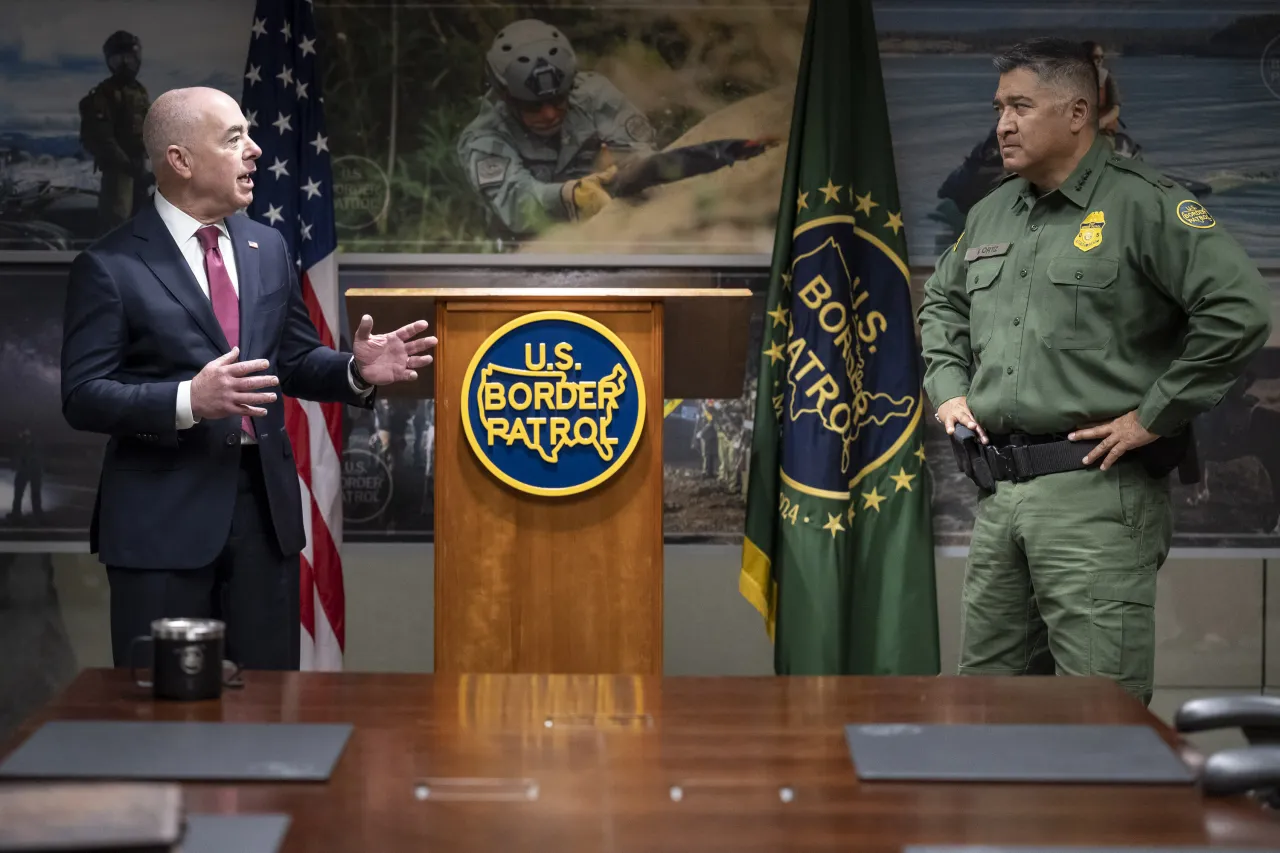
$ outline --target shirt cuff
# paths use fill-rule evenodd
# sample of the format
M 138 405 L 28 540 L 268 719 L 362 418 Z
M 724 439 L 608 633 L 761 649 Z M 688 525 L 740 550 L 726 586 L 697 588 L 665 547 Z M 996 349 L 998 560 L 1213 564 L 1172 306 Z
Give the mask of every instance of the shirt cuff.
M 970 381 L 967 372 L 957 366 L 940 371 L 937 375 L 926 381 L 926 391 L 935 409 L 939 407 L 946 402 L 957 397 L 965 396 L 969 393 Z
M 1194 414 L 1181 405 L 1167 399 L 1156 386 L 1152 388 L 1138 406 L 1136 414 L 1140 425 L 1148 431 L 1158 436 L 1169 436 L 1177 433 L 1189 423 Z
M 561 183 L 538 183 L 534 194 L 543 210 L 554 219 L 573 219 L 574 213 L 571 195 L 567 200 L 564 193 L 569 180 Z
M 178 430 L 190 429 L 198 420 L 192 412 L 190 398 L 191 380 L 179 382 L 176 397 L 176 412 L 175 425 Z
M 355 362 L 354 356 L 349 360 L 348 371 L 348 378 L 349 384 L 353 392 L 362 397 L 366 397 L 373 392 L 375 386 L 367 383 L 363 384 L 357 379 L 355 371 Z

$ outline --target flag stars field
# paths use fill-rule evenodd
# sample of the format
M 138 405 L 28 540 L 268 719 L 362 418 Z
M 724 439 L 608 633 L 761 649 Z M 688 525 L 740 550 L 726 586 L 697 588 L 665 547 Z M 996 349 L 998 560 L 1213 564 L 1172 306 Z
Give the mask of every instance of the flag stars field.
M 893 492 L 885 495 L 880 494 L 878 485 L 867 492 L 861 493 L 865 508 L 881 513 L 881 505 L 887 502 L 891 505 L 894 494 L 902 491 L 913 492 L 913 481 L 921 474 L 907 472 L 904 466 L 900 466 L 897 474 L 889 475 L 887 479 L 895 485 Z M 839 533 L 846 532 L 848 528 L 841 523 L 839 515 L 826 512 L 828 521 L 820 527 L 835 538 Z M 851 499 L 845 515 L 845 523 L 851 525 L 856 515 L 856 497 Z M 921 461 L 921 472 L 925 459 L 924 447 L 920 446 L 912 455 Z M 793 526 L 798 520 L 807 525 L 815 522 L 807 516 L 801 519 L 789 518 Z M 781 408 L 783 395 L 779 394 L 774 397 L 775 411 Z
M 874 208 L 879 207 L 880 203 L 874 200 L 870 191 L 861 196 L 850 186 L 849 195 L 851 201 L 856 200 L 855 212 L 864 215 L 870 219 Z M 818 187 L 817 191 L 823 194 L 820 205 L 837 204 L 841 203 L 840 192 L 845 185 L 836 185 L 832 177 L 828 177 L 826 185 Z M 893 232 L 896 237 L 905 226 L 901 212 L 886 211 L 884 221 L 878 226 Z M 812 192 L 799 190 L 797 198 L 797 211 L 811 209 L 808 200 Z M 784 275 L 784 287 L 790 287 L 790 276 Z
M 865 502 L 864 509 L 872 509 L 879 513 L 880 510 L 880 504 L 887 500 L 887 496 L 881 496 L 874 486 L 870 493 L 862 493 Z
M 840 515 L 828 513 L 828 522 L 823 527 L 823 529 L 829 531 L 834 539 L 838 533 L 845 531 L 846 528 L 841 524 Z

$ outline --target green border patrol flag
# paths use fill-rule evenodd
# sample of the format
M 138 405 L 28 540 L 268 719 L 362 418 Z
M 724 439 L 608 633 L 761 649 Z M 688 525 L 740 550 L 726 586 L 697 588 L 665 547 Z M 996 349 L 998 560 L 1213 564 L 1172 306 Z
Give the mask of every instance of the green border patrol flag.
M 938 674 L 939 660 L 934 557 L 922 418 L 921 364 L 910 297 L 906 248 L 871 3 L 842 0 L 811 0 L 799 73 L 773 257 L 758 384 L 740 591 L 762 613 L 775 644 L 775 670 L 780 674 Z

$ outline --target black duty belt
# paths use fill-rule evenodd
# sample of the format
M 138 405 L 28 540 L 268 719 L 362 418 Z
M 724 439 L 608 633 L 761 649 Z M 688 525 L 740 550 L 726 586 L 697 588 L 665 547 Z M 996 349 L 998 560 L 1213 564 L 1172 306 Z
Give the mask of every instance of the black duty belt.
M 1045 475 L 1083 469 L 1087 467 L 1083 462 L 1084 457 L 1100 443 L 1099 441 L 1072 441 L 1056 436 L 1031 436 L 1013 435 L 1002 441 L 994 438 L 990 444 L 983 444 L 974 433 L 957 423 L 952 440 L 953 449 L 960 469 L 981 488 L 992 491 L 998 481 L 1023 482 Z
M 952 439 L 952 446 L 960 470 L 984 490 L 994 490 L 997 481 L 1024 482 L 1044 475 L 1084 469 L 1083 459 L 1102 442 L 1098 441 L 1070 441 L 1063 435 L 1027 435 L 989 436 L 991 443 L 984 445 L 972 431 L 957 423 Z M 1147 445 L 1131 450 L 1120 457 L 1119 463 L 1140 462 L 1152 477 L 1162 477 L 1178 469 L 1182 484 L 1193 484 L 1200 480 L 1199 462 L 1193 433 L 1189 428 L 1177 435 L 1162 437 Z

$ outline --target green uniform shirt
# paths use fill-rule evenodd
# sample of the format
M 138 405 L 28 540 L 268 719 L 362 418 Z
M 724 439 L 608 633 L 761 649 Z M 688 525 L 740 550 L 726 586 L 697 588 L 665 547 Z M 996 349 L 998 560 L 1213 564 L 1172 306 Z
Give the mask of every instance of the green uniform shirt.
M 1136 409 L 1142 426 L 1157 435 L 1171 435 L 1219 401 L 1270 332 L 1270 298 L 1263 278 L 1243 250 L 1184 188 L 1138 162 L 1115 156 L 1100 136 L 1059 189 L 1037 198 L 1027 180 L 1012 175 L 970 210 L 963 235 L 941 257 L 927 285 L 919 315 L 926 368 L 925 388 L 935 405 L 963 395 L 979 424 L 989 433 L 1061 433 L 1112 419 Z
M 562 197 L 562 185 L 568 180 L 584 177 L 596 171 L 595 160 L 603 145 L 621 154 L 652 153 L 654 134 L 649 122 L 606 77 L 590 72 L 579 72 L 569 97 L 568 111 L 558 136 L 544 139 L 526 130 L 501 99 L 486 101 L 479 115 L 464 130 L 457 141 L 457 158 L 472 187 L 481 194 L 502 223 L 515 234 L 534 233 L 552 222 L 568 220 L 570 213 Z

